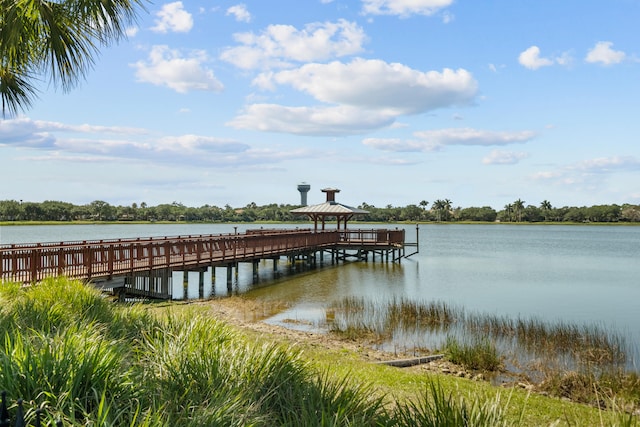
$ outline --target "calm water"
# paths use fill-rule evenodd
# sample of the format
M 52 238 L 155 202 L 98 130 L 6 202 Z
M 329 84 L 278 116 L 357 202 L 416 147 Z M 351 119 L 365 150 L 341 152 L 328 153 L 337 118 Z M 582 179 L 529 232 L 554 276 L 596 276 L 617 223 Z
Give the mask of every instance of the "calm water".
M 285 302 L 278 311 L 264 310 L 265 321 L 290 327 L 321 328 L 326 317 L 325 306 L 348 296 L 356 296 L 378 301 L 399 297 L 428 301 L 435 300 L 481 313 L 527 317 L 532 316 L 554 321 L 597 324 L 624 334 L 637 349 L 640 338 L 640 227 L 560 226 L 429 224 L 420 226 L 420 253 L 404 260 L 399 264 L 377 262 L 341 264 L 337 267 L 328 264 L 314 271 L 295 275 L 283 274 L 274 281 L 271 261 L 261 267 L 261 282 L 257 285 L 252 284 L 250 267 L 240 269 L 240 275 L 234 289 L 271 307 L 271 303 Z M 218 233 L 234 233 L 234 225 L 153 224 L 149 225 L 114 225 L 32 226 L 0 227 L 0 243 L 40 242 Z M 405 225 L 408 241 L 415 241 L 415 225 Z M 215 293 L 227 292 L 223 274 Z M 238 232 L 261 226 L 238 224 Z M 356 225 L 352 228 L 383 228 L 383 225 Z M 282 261 L 280 268 L 284 274 L 286 267 Z

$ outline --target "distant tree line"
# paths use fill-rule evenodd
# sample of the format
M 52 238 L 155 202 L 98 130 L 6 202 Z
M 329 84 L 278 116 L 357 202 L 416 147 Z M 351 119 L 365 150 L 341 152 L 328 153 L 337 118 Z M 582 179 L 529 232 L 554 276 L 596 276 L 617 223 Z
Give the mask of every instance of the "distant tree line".
M 139 204 L 134 203 L 129 206 L 115 206 L 101 200 L 97 200 L 85 205 L 77 205 L 60 201 L 28 202 L 12 200 L 0 201 L 0 221 L 174 221 L 197 222 L 253 222 L 258 221 L 301 222 L 308 221 L 305 216 L 292 215 L 290 211 L 300 206 L 285 204 L 271 204 L 259 206 L 252 202 L 243 207 L 235 208 L 227 204 L 223 207 L 212 205 L 206 205 L 199 207 L 189 207 L 177 202 L 150 206 L 143 202 Z M 502 210 L 497 211 L 490 206 L 476 207 L 454 207 L 450 199 L 438 199 L 430 205 L 426 200 L 402 207 L 387 206 L 379 207 L 365 203 L 360 204 L 358 208 L 368 210 L 370 214 L 354 217 L 353 221 L 372 222 L 389 222 L 418 221 L 449 222 L 461 221 L 484 222 L 623 222 L 640 222 L 640 205 L 625 204 L 621 205 L 596 205 L 588 207 L 554 207 L 546 200 L 537 205 L 527 204 L 519 199 L 504 206 Z

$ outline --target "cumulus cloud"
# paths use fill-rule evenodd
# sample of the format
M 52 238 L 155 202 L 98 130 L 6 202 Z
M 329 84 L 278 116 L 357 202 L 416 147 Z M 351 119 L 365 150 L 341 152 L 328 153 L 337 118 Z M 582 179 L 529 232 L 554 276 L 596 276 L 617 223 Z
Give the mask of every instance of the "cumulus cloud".
M 573 165 L 568 166 L 568 170 L 575 170 L 590 173 L 608 173 L 618 171 L 635 171 L 640 170 L 640 160 L 639 160 L 632 156 L 613 156 L 611 157 L 604 157 L 586 160 Z
M 443 12 L 442 17 L 442 21 L 444 24 L 448 24 L 454 21 L 455 17 L 452 13 L 448 12 Z
M 136 36 L 139 31 L 139 27 L 131 26 L 133 27 L 128 27 L 125 31 L 126 36 L 131 38 Z
M 421 15 L 430 16 L 451 5 L 454 0 L 363 0 L 363 13 L 374 15 L 396 15 L 402 17 L 406 17 L 412 15 Z
M 17 119 L 0 120 L 0 146 L 10 146 L 33 147 L 44 148 L 53 147 L 55 143 L 55 138 L 49 133 L 47 128 L 39 125 L 35 122 L 26 118 L 15 118 Z
M 163 5 L 160 11 L 156 13 L 157 18 L 155 21 L 156 25 L 150 29 L 153 31 L 161 33 L 176 32 L 189 32 L 193 26 L 193 19 L 191 14 L 185 10 L 182 1 L 177 1 Z
M 255 153 L 247 159 L 241 159 L 245 154 L 253 151 L 249 145 L 231 139 L 189 134 L 176 136 L 156 135 L 144 129 L 136 128 L 99 126 L 86 124 L 82 125 L 72 125 L 56 122 L 31 120 L 27 118 L 0 120 L 0 140 L 3 145 L 36 149 L 50 154 L 46 157 L 53 159 L 86 158 L 118 159 L 136 161 L 143 159 L 148 162 L 167 163 L 181 162 L 190 166 L 196 165 L 209 166 L 214 162 L 226 167 L 225 161 L 231 161 L 236 164 L 262 158 L 259 153 Z M 275 157 L 271 152 L 265 162 L 269 163 Z
M 424 113 L 435 109 L 472 104 L 477 92 L 477 83 L 471 74 L 464 69 L 422 72 L 399 64 L 390 64 L 383 61 L 356 58 L 349 63 L 333 62 L 326 64 L 313 63 L 291 70 L 263 73 L 254 80 L 254 84 L 263 89 L 274 89 L 279 85 L 287 85 L 299 91 L 306 93 L 325 105 L 313 107 L 289 107 L 266 103 L 249 105 L 242 114 L 227 124 L 236 128 L 309 135 L 333 135 L 362 133 L 393 125 L 399 115 Z
M 226 12 L 226 16 L 235 16 L 236 21 L 248 23 L 251 22 L 252 17 L 248 10 L 244 4 L 239 4 L 228 8 Z
M 315 136 L 329 136 L 358 134 L 391 125 L 394 121 L 394 117 L 381 113 L 374 113 L 360 109 L 346 106 L 332 107 L 290 107 L 273 104 L 254 104 L 247 107 L 243 113 L 226 124 L 237 129 L 246 129 L 270 132 L 276 132 Z
M 613 43 L 608 41 L 600 41 L 591 49 L 589 51 L 585 59 L 586 62 L 591 63 L 598 63 L 607 66 L 617 64 L 623 61 L 626 56 L 625 52 L 613 50 Z
M 439 150 L 446 146 L 458 145 L 471 146 L 491 146 L 496 145 L 500 146 L 518 143 L 524 143 L 529 141 L 537 135 L 531 131 L 510 132 L 502 131 L 494 131 L 465 128 L 451 128 L 445 129 L 415 132 L 414 139 L 407 140 L 397 139 L 377 139 L 371 138 L 363 140 L 363 144 L 378 149 L 386 151 L 401 151 L 408 152 L 431 151 Z
M 461 105 L 469 105 L 475 98 L 477 91 L 477 83 L 471 74 L 465 69 L 422 72 L 397 63 L 389 63 L 379 60 L 369 60 L 357 58 L 349 63 L 335 61 L 328 64 L 311 63 L 293 70 L 287 70 L 262 76 L 256 80 L 265 88 L 272 84 L 287 85 L 309 94 L 320 101 L 332 104 L 342 104 L 372 110 L 382 111 L 389 115 L 416 114 L 440 108 Z
M 239 43 L 239 46 L 226 48 L 220 56 L 221 59 L 243 69 L 271 68 L 275 67 L 280 68 L 289 67 L 294 63 L 316 61 L 356 54 L 362 51 L 367 38 L 362 28 L 355 23 L 344 20 L 340 20 L 336 22 L 312 23 L 301 30 L 289 25 L 270 25 L 260 34 L 250 33 L 239 33 L 234 35 L 235 40 Z
M 127 127 L 107 126 L 99 126 L 86 124 L 78 125 L 71 125 L 58 122 L 35 120 L 24 117 L 5 120 L 0 121 L 0 146 L 5 145 L 11 145 L 20 147 L 43 148 L 56 148 L 56 133 L 94 133 L 116 135 L 142 135 L 147 133 L 145 129 Z
M 622 173 L 626 173 L 631 172 L 635 173 L 640 172 L 640 159 L 633 156 L 611 156 L 584 160 L 576 163 L 562 166 L 554 170 L 542 171 L 536 173 L 531 177 L 536 180 L 564 186 L 594 189 L 602 187 L 607 181 L 607 177 Z
M 482 163 L 489 165 L 508 165 L 517 164 L 521 160 L 526 158 L 530 155 L 525 152 L 518 152 L 499 150 L 493 150 L 490 154 L 482 159 Z
M 535 70 L 542 67 L 554 65 L 554 61 L 552 59 L 540 57 L 540 50 L 538 46 L 532 46 L 520 53 L 519 58 L 519 63 L 525 67 L 530 69 Z
M 158 45 L 152 47 L 147 61 L 140 61 L 134 64 L 138 81 L 149 83 L 160 86 L 166 86 L 180 93 L 186 93 L 192 91 L 211 91 L 218 92 L 223 89 L 223 85 L 214 75 L 213 71 L 207 68 L 203 64 L 208 61 L 206 53 L 202 51 L 195 51 L 185 58 L 180 51 L 171 49 L 167 46 Z

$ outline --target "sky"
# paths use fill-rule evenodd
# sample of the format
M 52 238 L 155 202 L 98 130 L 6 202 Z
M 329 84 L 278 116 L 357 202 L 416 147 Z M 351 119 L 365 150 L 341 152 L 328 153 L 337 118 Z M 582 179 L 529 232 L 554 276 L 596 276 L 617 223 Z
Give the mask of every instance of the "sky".
M 0 200 L 46 201 L 57 200 L 83 205 L 98 199 L 116 205 L 178 203 L 195 207 L 206 205 L 241 207 L 251 204 L 300 204 L 297 184 L 309 183 L 308 204 L 324 202 L 323 187 L 341 189 L 335 200 L 349 205 L 402 206 L 448 198 L 454 207 L 490 206 L 498 210 L 518 199 L 535 206 L 547 199 L 554 207 L 628 203 L 640 204 L 640 50 L 640 2 L 636 0 L 333 0 L 155 1 L 144 9 L 125 40 L 100 50 L 95 66 L 75 88 L 65 93 L 43 75 L 38 84 L 40 94 L 32 107 L 17 116 L 0 119 Z

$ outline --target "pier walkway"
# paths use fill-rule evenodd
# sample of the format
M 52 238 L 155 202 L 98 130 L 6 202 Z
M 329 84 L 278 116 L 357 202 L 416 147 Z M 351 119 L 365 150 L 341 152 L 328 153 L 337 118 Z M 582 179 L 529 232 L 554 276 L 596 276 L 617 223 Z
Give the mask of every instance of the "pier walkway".
M 0 245 L 0 281 L 10 281 L 22 283 L 34 283 L 52 276 L 63 276 L 99 284 L 122 294 L 156 298 L 171 298 L 170 278 L 173 271 L 201 271 L 210 267 L 227 266 L 229 283 L 232 268 L 241 262 L 252 262 L 257 269 L 257 263 L 266 259 L 273 259 L 275 264 L 280 257 L 286 257 L 290 260 L 305 259 L 312 263 L 318 253 L 330 252 L 332 260 L 344 260 L 348 258 L 367 259 L 370 254 L 375 258 L 378 254 L 383 261 L 399 262 L 405 254 L 405 230 L 370 229 L 362 230 L 256 229 L 237 234 L 225 234 L 86 241 L 51 243 Z

